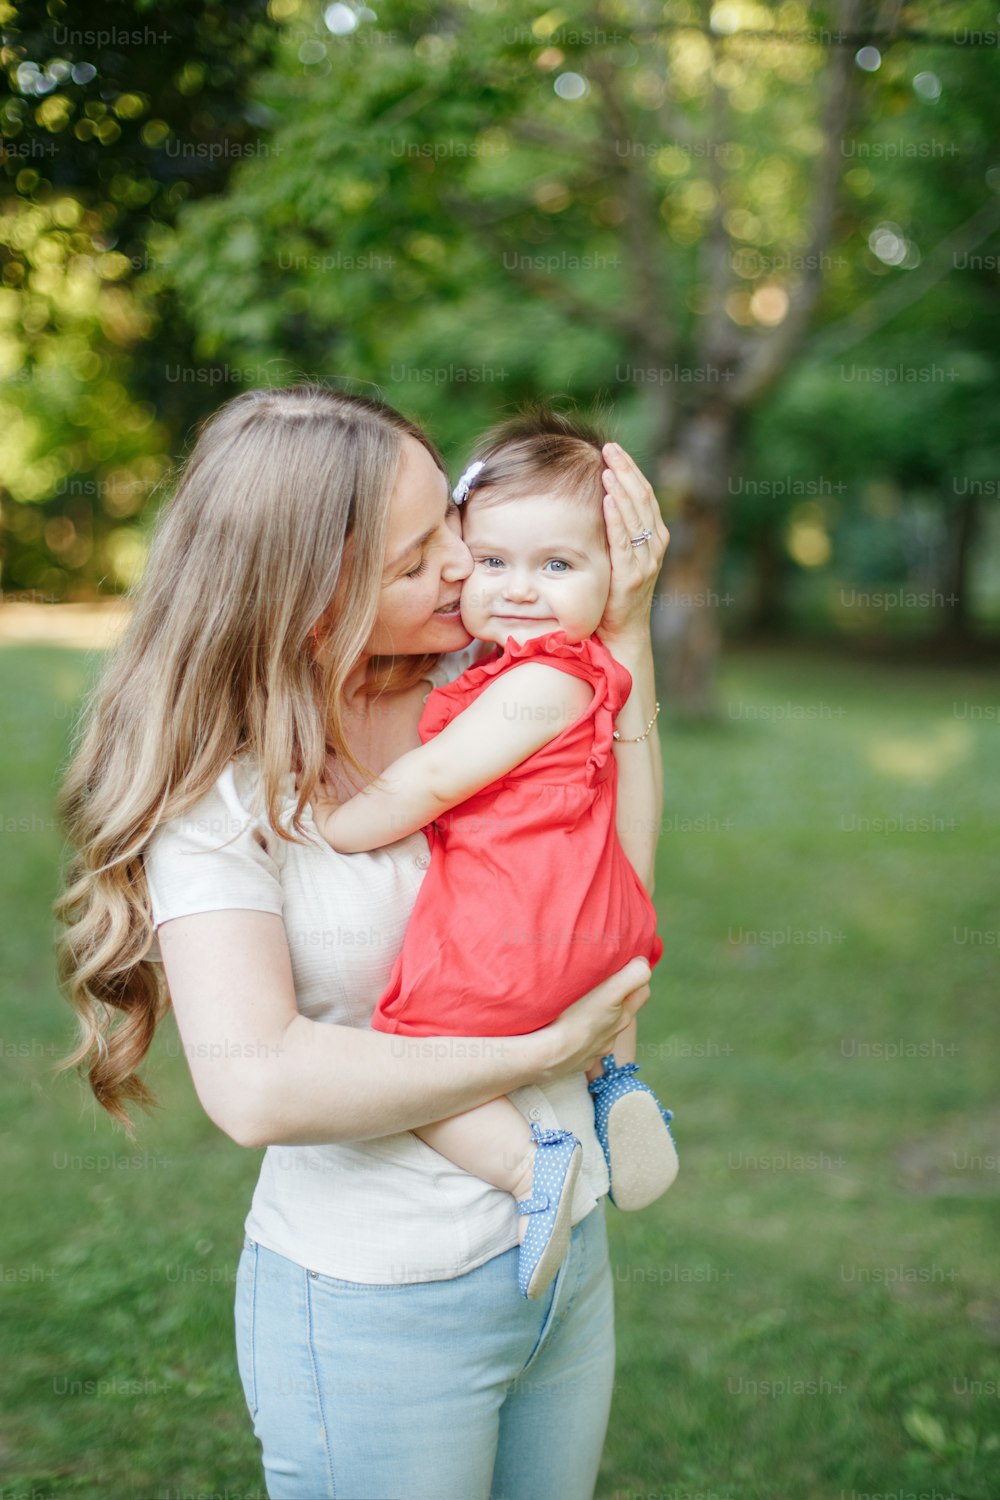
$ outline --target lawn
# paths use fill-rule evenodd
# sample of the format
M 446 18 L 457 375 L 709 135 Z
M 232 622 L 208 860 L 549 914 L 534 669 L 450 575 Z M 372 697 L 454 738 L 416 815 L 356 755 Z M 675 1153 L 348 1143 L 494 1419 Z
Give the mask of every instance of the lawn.
M 1000 871 L 1000 679 L 826 659 L 785 651 L 731 654 L 722 675 L 723 716 L 715 727 L 663 726 L 667 808 L 655 897 L 667 950 L 640 1025 L 640 1063 L 673 1109 L 683 1174 L 666 1198 L 638 1216 L 609 1212 L 618 1317 L 619 1375 L 598 1495 L 604 1500 L 918 1500 L 985 1500 L 1000 1493 L 1000 1293 L 996 1279 L 1000 1161 L 996 1033 Z M 102 1500 L 248 1500 L 264 1492 L 235 1366 L 230 1319 L 234 1270 L 259 1154 L 239 1149 L 207 1122 L 194 1096 L 171 1022 L 162 1030 L 149 1072 L 165 1106 L 131 1147 L 91 1108 L 74 1078 L 50 1073 L 72 1030 L 53 978 L 51 909 L 62 839 L 52 820 L 51 794 L 79 698 L 98 655 L 23 644 L 0 648 L 3 862 L 2 1051 L 6 1197 L 2 1267 L 6 1353 L 0 1372 L 2 1500 L 79 1496 Z

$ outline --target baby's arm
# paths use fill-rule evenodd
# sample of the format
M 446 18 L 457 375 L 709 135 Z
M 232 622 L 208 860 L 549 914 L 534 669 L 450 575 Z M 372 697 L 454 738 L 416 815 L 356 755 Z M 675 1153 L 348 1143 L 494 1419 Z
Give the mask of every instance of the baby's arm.
M 593 686 L 584 679 L 540 662 L 526 662 L 502 674 L 432 740 L 398 758 L 368 787 L 341 805 L 317 796 L 312 803 L 316 824 L 324 838 L 340 853 L 354 853 L 374 849 L 408 836 L 513 769 L 579 718 L 593 698 Z

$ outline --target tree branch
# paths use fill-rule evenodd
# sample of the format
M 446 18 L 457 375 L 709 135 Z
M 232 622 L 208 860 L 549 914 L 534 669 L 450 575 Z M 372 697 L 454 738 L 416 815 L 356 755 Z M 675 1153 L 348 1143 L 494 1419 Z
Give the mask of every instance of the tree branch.
M 734 404 L 748 406 L 756 402 L 781 374 L 803 341 L 823 284 L 823 253 L 831 237 L 841 175 L 842 145 L 852 117 L 856 96 L 853 52 L 841 46 L 831 53 L 822 121 L 824 145 L 817 170 L 804 277 L 792 297 L 784 320 L 773 333 L 758 340 L 748 354 L 743 367 L 727 396 Z M 839 0 L 838 23 L 841 31 L 849 32 L 856 26 L 860 0 Z
M 632 303 L 636 310 L 635 335 L 640 347 L 649 357 L 662 363 L 669 361 L 675 345 L 675 330 L 669 315 L 670 291 L 664 272 L 664 260 L 659 248 L 662 231 L 658 205 L 651 194 L 649 176 L 643 156 L 637 166 L 632 156 L 615 160 L 614 174 L 621 188 L 625 204 L 622 238 L 631 263 Z M 616 88 L 617 71 L 606 56 L 597 54 L 592 61 L 591 73 L 599 92 L 605 121 L 612 139 L 628 142 L 631 134 L 629 123 Z
M 573 317 L 586 319 L 591 325 L 600 327 L 633 341 L 643 339 L 645 331 L 639 313 L 588 300 L 576 294 L 566 283 L 529 264 L 531 257 L 519 253 L 514 264 L 507 264 L 505 258 L 512 248 L 493 226 L 517 210 L 513 209 L 503 215 L 488 217 L 477 212 L 469 201 L 450 196 L 442 199 L 442 205 L 451 215 L 460 220 L 498 255 L 500 266 L 514 281 L 549 300 Z M 544 257 L 544 250 L 539 250 L 538 257 Z
M 821 330 L 804 348 L 809 357 L 837 355 L 863 341 L 903 310 L 917 302 L 952 270 L 957 256 L 966 253 L 987 239 L 1000 228 L 1000 199 L 994 197 L 986 201 L 972 216 L 935 246 L 920 267 L 911 272 L 904 272 L 890 285 L 858 306 L 847 316 Z
M 714 205 L 707 233 L 702 243 L 700 260 L 708 289 L 709 310 L 696 325 L 697 362 L 706 373 L 714 366 L 720 372 L 740 366 L 741 341 L 726 308 L 727 297 L 732 288 L 732 244 L 724 223 L 726 208 L 723 174 L 720 159 L 720 146 L 728 119 L 728 96 L 713 77 L 711 103 L 711 132 L 707 157 L 709 180 L 714 192 Z

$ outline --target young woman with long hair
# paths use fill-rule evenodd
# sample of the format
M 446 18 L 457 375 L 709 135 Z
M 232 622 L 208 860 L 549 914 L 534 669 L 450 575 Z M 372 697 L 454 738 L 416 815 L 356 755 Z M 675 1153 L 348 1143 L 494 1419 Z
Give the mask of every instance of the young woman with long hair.
M 420 429 L 382 403 L 313 386 L 244 393 L 206 423 L 172 498 L 159 516 L 128 629 L 83 706 L 59 802 L 73 851 L 60 901 L 60 979 L 80 1018 L 80 1044 L 65 1065 L 85 1065 L 96 1100 L 131 1134 L 130 1105 L 154 1102 L 138 1071 L 161 1018 L 172 1005 L 198 1097 L 211 1119 L 240 1145 L 267 1148 L 245 1228 L 236 1289 L 237 1358 L 271 1497 L 583 1500 L 593 1492 L 609 1409 L 614 1365 L 612 1289 L 602 1205 L 608 1183 L 584 1073 L 648 999 L 649 964 L 637 957 L 542 1029 L 519 1037 L 409 1040 L 370 1029 L 371 1012 L 392 967 L 429 858 L 422 831 L 366 854 L 338 855 L 317 835 L 309 800 L 320 791 L 346 800 L 418 741 L 417 726 L 429 688 L 455 678 L 476 656 L 456 603 L 471 565 L 441 459 Z M 627 455 L 608 447 L 605 512 L 614 578 L 599 636 L 633 679 L 620 716 L 618 836 L 649 891 L 661 803 L 659 745 L 646 729 L 654 697 L 648 614 L 667 535 L 650 488 Z M 505 1094 L 540 1125 L 574 1131 L 583 1144 L 569 1252 L 544 1298 L 518 1297 L 516 1215 L 510 1195 L 455 1167 L 411 1132 Z

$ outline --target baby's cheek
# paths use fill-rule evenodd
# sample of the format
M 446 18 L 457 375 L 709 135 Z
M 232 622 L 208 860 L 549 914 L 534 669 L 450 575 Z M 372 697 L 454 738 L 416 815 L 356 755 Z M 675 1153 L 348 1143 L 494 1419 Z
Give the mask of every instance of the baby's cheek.
M 484 592 L 481 580 L 473 573 L 463 582 L 461 598 L 461 610 L 464 618 L 481 617 L 484 605 Z

